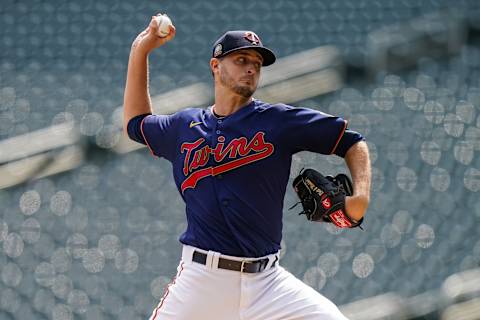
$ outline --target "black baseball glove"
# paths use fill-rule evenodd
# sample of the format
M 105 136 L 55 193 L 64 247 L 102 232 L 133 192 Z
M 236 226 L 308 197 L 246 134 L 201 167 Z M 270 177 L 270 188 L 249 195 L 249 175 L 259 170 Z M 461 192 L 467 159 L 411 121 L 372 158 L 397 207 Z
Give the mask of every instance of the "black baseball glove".
M 293 187 L 297 194 L 303 207 L 303 211 L 299 214 L 305 214 L 308 220 L 313 221 L 322 221 L 332 223 L 341 228 L 353 228 L 361 225 L 363 218 L 359 221 L 352 219 L 347 213 L 345 209 L 345 197 L 353 194 L 353 186 L 351 181 L 347 175 L 343 174 L 339 174 L 335 177 L 322 175 L 321 173 L 313 169 L 306 169 L 301 171 L 299 175 L 293 180 Z

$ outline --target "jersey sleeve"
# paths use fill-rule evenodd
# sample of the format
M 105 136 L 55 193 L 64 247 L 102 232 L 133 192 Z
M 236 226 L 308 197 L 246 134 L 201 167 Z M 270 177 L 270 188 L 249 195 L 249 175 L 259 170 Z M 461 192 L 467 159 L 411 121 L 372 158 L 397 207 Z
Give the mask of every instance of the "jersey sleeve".
M 171 160 L 176 141 L 176 139 L 174 127 L 175 123 L 173 115 L 149 115 L 144 117 L 140 125 L 141 133 L 144 140 L 152 155 L 166 158 L 167 160 Z
M 287 146 L 289 146 L 292 153 L 303 151 L 309 151 L 327 155 L 335 152 L 347 127 L 347 121 L 341 118 L 308 108 L 299 108 L 288 106 L 285 111 L 286 115 L 283 127 L 285 130 L 283 133 L 283 139 Z
M 352 146 L 356 143 L 360 141 L 365 141 L 365 139 L 361 134 L 357 132 L 352 130 L 346 129 L 335 151 L 333 152 L 338 156 L 339 156 L 343 158 L 345 157 L 347 152 L 350 148 Z
M 151 115 L 151 113 L 146 113 L 148 114 L 144 114 L 138 115 L 129 120 L 127 127 L 128 137 L 132 140 L 142 144 L 146 145 L 146 143 L 142 135 L 141 130 L 141 124 L 143 120 L 146 116 Z

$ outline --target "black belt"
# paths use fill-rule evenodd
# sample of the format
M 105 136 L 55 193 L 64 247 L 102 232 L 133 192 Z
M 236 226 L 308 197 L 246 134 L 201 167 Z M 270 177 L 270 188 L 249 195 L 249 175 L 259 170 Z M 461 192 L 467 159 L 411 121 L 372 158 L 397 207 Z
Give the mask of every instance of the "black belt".
M 249 273 L 256 273 L 261 272 L 265 270 L 269 260 L 268 258 L 258 260 L 250 261 L 239 261 L 226 259 L 220 257 L 218 261 L 218 268 Z M 207 254 L 198 251 L 194 251 L 192 261 L 205 265 L 207 258 Z M 272 264 L 272 268 L 276 263 L 279 257 L 276 257 L 276 260 Z

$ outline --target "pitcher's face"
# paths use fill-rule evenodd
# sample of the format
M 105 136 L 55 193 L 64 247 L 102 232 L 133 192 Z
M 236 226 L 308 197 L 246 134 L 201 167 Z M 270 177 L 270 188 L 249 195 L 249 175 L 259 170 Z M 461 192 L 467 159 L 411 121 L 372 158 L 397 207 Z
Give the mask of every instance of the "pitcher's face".
M 261 55 L 253 49 L 245 49 L 243 50 L 239 50 L 227 55 L 219 60 L 218 65 L 218 69 L 219 81 L 221 85 L 246 98 L 251 97 L 256 90 L 259 80 L 263 60 Z

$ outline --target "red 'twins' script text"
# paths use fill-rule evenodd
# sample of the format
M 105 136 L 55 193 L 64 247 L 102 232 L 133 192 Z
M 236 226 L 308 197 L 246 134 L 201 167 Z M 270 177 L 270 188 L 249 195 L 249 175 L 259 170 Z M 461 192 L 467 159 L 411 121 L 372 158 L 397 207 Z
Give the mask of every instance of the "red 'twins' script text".
M 207 145 L 200 147 L 205 141 L 204 137 L 192 142 L 186 142 L 181 145 L 181 153 L 186 153 L 184 161 L 183 172 L 187 177 L 181 185 L 182 193 L 188 188 L 195 188 L 198 181 L 204 177 L 217 175 L 265 158 L 271 155 L 274 149 L 273 144 L 266 142 L 264 138 L 265 132 L 258 132 L 248 141 L 246 137 L 241 137 L 233 139 L 225 146 L 225 137 L 221 136 L 218 137 L 218 142 L 214 148 Z M 216 163 L 221 163 L 225 158 L 232 159 L 225 163 L 205 168 L 209 160 L 212 154 Z

